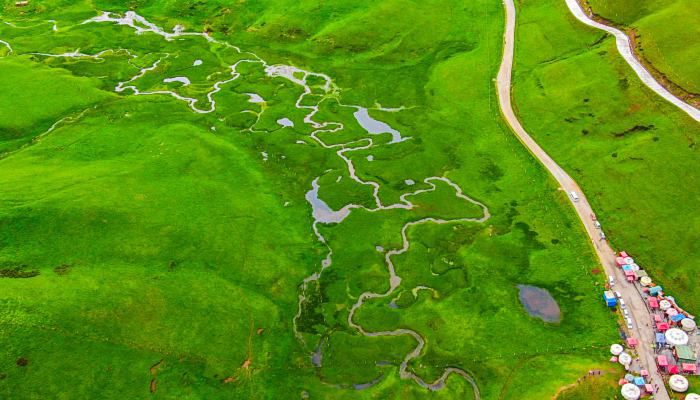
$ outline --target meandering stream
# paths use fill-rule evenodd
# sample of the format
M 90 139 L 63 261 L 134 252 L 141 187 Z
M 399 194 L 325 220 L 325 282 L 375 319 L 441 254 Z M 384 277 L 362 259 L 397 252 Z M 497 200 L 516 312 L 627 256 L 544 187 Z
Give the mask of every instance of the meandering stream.
M 295 334 L 303 342 L 302 336 L 297 330 L 297 323 L 307 299 L 306 295 L 309 283 L 317 281 L 322 277 L 324 271 L 333 266 L 333 250 L 318 228 L 323 224 L 340 224 L 355 210 L 376 213 L 395 209 L 412 210 L 415 206 L 410 197 L 437 190 L 437 181 L 446 184 L 454 193 L 456 200 L 465 201 L 480 208 L 482 216 L 447 219 L 432 217 L 419 218 L 405 224 L 401 229 L 402 244 L 400 248 L 376 250 L 383 252 L 388 276 L 388 290 L 382 293 L 363 292 L 350 309 L 347 320 L 348 325 L 365 337 L 394 336 L 410 336 L 417 343 L 412 351 L 405 355 L 399 367 L 401 379 L 409 379 L 430 390 L 438 390 L 444 387 L 449 376 L 455 374 L 464 378 L 473 387 L 475 398 L 479 399 L 479 389 L 473 378 L 465 371 L 456 367 L 448 367 L 434 382 L 427 382 L 409 369 L 409 363 L 420 356 L 425 346 L 425 340 L 418 332 L 406 328 L 384 331 L 369 331 L 355 320 L 356 313 L 368 300 L 389 297 L 401 286 L 401 278 L 396 272 L 393 257 L 407 252 L 411 247 L 407 232 L 416 225 L 431 224 L 482 223 L 491 217 L 489 211 L 485 205 L 465 195 L 460 186 L 446 177 L 432 176 L 423 179 L 423 188 L 401 194 L 397 202 L 385 205 L 380 196 L 382 186 L 379 182 L 360 179 L 350 153 L 372 148 L 378 145 L 375 140 L 383 135 L 390 135 L 391 139 L 388 143 L 382 142 L 382 146 L 391 146 L 409 139 L 385 122 L 373 118 L 366 107 L 355 105 L 342 105 L 356 109 L 354 116 L 358 125 L 366 131 L 369 136 L 343 143 L 327 144 L 318 136 L 322 133 L 339 132 L 345 128 L 344 123 L 328 121 L 321 122 L 315 120 L 321 101 L 315 102 L 304 101 L 313 91 L 309 83 L 309 77 L 323 83 L 313 86 L 317 93 L 321 87 L 326 98 L 338 97 L 339 90 L 328 75 L 304 70 L 290 65 L 271 65 L 253 53 L 242 51 L 237 47 L 216 39 L 205 33 L 187 32 L 183 26 L 177 26 L 169 33 L 133 11 L 129 11 L 122 15 L 106 12 L 87 20 L 83 24 L 109 23 L 133 28 L 135 35 L 155 34 L 167 41 L 173 41 L 181 37 L 200 37 L 208 42 L 220 44 L 234 50 L 245 57 L 228 66 L 228 76 L 212 84 L 206 95 L 206 101 L 182 95 L 177 90 L 192 83 L 187 76 L 174 76 L 161 78 L 161 82 L 173 84 L 174 90 L 142 90 L 138 88 L 138 80 L 148 74 L 154 73 L 167 54 L 150 65 L 142 68 L 130 78 L 117 84 L 113 91 L 136 96 L 149 96 L 158 95 L 169 96 L 186 103 L 193 112 L 203 114 L 217 112 L 215 95 L 221 91 L 223 86 L 239 78 L 238 66 L 243 63 L 258 63 L 270 79 L 281 78 L 301 87 L 303 91 L 294 104 L 295 108 L 304 112 L 303 122 L 313 129 L 309 136 L 325 149 L 332 151 L 344 164 L 350 179 L 358 185 L 371 187 L 373 203 L 372 207 L 350 203 L 335 211 L 319 196 L 319 176 L 310 183 L 310 189 L 306 194 L 306 199 L 311 208 L 313 218 L 312 229 L 319 241 L 326 246 L 327 252 L 317 271 L 304 279 L 300 286 L 298 301 L 298 311 L 293 318 Z M 96 54 L 85 54 L 77 50 L 60 54 L 40 53 L 31 53 L 39 56 L 90 59 L 101 62 L 106 56 L 125 56 L 130 59 L 137 57 L 126 49 L 105 50 Z M 314 365 L 321 366 L 322 358 L 320 347 L 309 356 Z M 248 95 L 251 103 L 265 104 L 265 100 L 256 93 L 243 93 Z M 293 127 L 294 123 L 289 118 L 281 118 L 277 122 L 284 127 Z M 383 108 L 379 106 L 372 109 L 388 112 L 401 112 L 404 108 Z M 352 384 L 360 390 L 374 384 L 379 380 L 368 383 Z M 12 53 L 13 49 L 9 43 L 0 41 Z M 414 185 L 416 181 L 406 178 L 406 185 Z M 192 66 L 202 65 L 202 60 L 196 60 Z M 263 160 L 268 158 L 267 152 L 262 152 Z M 426 287 L 411 288 L 416 292 Z M 266 108 L 262 108 L 258 114 L 258 119 Z M 64 120 L 56 123 L 47 133 Z

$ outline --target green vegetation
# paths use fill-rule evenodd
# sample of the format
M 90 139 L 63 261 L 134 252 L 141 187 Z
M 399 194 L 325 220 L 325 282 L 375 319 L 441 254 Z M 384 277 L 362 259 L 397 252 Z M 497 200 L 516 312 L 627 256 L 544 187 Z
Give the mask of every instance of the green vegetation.
M 614 371 L 606 371 L 603 375 L 586 376 L 577 384 L 565 389 L 557 396 L 557 400 L 564 400 L 617 399 L 619 396 L 619 384 L 618 386 L 619 375 Z
M 700 309 L 700 283 L 697 272 L 698 260 L 690 255 L 697 253 L 700 234 L 700 218 L 694 210 L 700 199 L 700 188 L 690 183 L 698 180 L 698 141 L 700 130 L 696 122 L 643 86 L 615 49 L 614 40 L 577 22 L 562 3 L 554 0 L 538 0 L 521 7 L 517 37 L 514 99 L 525 127 L 533 136 L 582 186 L 614 246 L 629 251 L 645 269 L 671 293 L 677 296 L 681 305 L 692 311 Z
M 621 25 L 632 28 L 636 33 L 638 46 L 643 57 L 675 84 L 696 95 L 700 95 L 700 72 L 697 67 L 700 51 L 700 45 L 697 39 L 700 34 L 700 28 L 696 17 L 700 12 L 700 2 L 688 0 L 588 0 L 594 12 L 604 18 Z
M 0 58 L 1 82 L 11 90 L 0 92 L 3 113 L 0 146 L 11 151 L 0 160 L 0 298 L 0 398 L 228 399 L 233 398 L 474 398 L 470 383 L 452 374 L 441 391 L 431 392 L 398 376 L 399 365 L 417 344 L 410 335 L 365 337 L 348 324 L 349 311 L 364 291 L 384 292 L 390 287 L 384 251 L 402 248 L 401 228 L 421 218 L 481 218 L 484 209 L 457 196 L 455 186 L 426 178 L 443 176 L 490 209 L 491 218 L 483 222 L 426 223 L 406 228 L 409 250 L 392 258 L 402 284 L 390 296 L 366 301 L 353 317 L 366 331 L 412 329 L 426 341 L 421 354 L 407 368 L 431 383 L 448 367 L 459 367 L 475 378 L 483 399 L 539 399 L 550 396 L 605 360 L 609 342 L 615 340 L 614 317 L 599 300 L 601 278 L 590 274 L 597 263 L 565 196 L 501 122 L 492 81 L 500 60 L 503 13 L 499 2 L 438 0 L 418 3 L 399 0 L 330 2 L 278 0 L 243 2 L 130 1 L 128 6 L 169 32 L 180 23 L 190 32 L 210 31 L 213 37 L 241 47 L 243 52 L 198 36 L 182 36 L 169 41 L 153 33 L 135 34 L 133 28 L 108 22 L 79 24 L 105 10 L 124 13 L 124 6 L 111 1 L 73 2 L 54 0 L 19 8 L 5 0 L 0 27 L 0 35 L 14 50 Z M 417 207 L 374 211 L 355 209 L 341 223 L 317 225 L 328 246 L 318 241 L 305 195 L 318 176 L 320 197 L 335 210 L 350 203 L 376 207 L 371 188 L 353 179 L 343 158 L 311 137 L 314 129 L 303 121 L 310 109 L 294 108 L 294 102 L 319 108 L 313 121 L 343 123 L 344 130 L 317 134 L 327 144 L 355 142 L 342 154 L 353 162 L 359 180 L 378 182 L 381 204 L 393 204 L 408 192 L 435 189 L 406 197 Z M 562 309 L 561 324 L 547 324 L 527 314 L 518 300 L 518 283 L 547 288 Z M 269 63 L 294 65 L 331 76 L 337 89 L 323 90 L 324 76 L 307 76 L 311 94 L 288 78 L 267 76 L 264 67 L 248 50 Z M 358 104 L 411 139 L 390 145 L 390 135 L 369 135 L 356 123 L 348 104 Z M 214 112 L 206 113 L 215 83 L 233 78 L 231 64 L 241 76 L 220 86 Z M 302 281 L 319 270 L 329 248 L 333 250 L 332 265 L 304 287 Z M 23 93 L 26 112 L 17 112 L 11 97 Z M 91 57 L 51 57 L 76 50 Z M 162 80 L 185 75 L 191 85 Z M 282 128 L 276 120 L 289 117 L 295 127 Z M 136 96 L 128 86 L 158 94 Z M 266 103 L 251 103 L 249 93 L 260 95 Z M 318 348 L 322 357 L 318 368 L 311 360 Z M 396 112 L 379 111 L 380 106 L 407 108 Z M 164 91 L 195 99 L 191 104 Z

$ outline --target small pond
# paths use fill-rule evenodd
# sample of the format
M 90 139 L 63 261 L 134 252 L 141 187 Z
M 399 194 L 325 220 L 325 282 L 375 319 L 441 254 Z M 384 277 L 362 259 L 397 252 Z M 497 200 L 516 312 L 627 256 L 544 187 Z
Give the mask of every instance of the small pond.
M 538 287 L 527 285 L 518 285 L 519 293 L 519 299 L 526 310 L 531 316 L 539 318 L 546 322 L 552 323 L 556 323 L 560 322 L 561 314 L 558 304 L 547 290 Z

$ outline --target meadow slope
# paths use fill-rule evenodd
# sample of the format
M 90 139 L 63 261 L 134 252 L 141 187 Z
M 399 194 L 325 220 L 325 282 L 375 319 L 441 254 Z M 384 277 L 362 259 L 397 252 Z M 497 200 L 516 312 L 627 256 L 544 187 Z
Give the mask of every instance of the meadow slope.
M 13 49 L 0 57 L 0 69 L 9 73 L 0 101 L 5 106 L 0 138 L 0 338 L 0 398 L 145 398 L 180 399 L 257 398 L 474 398 L 471 385 L 458 375 L 450 375 L 443 390 L 432 392 L 399 375 L 400 363 L 417 344 L 410 335 L 366 337 L 347 321 L 361 293 L 386 291 L 390 284 L 384 252 L 409 247 L 392 258 L 401 281 L 390 298 L 374 298 L 358 309 L 352 321 L 369 331 L 410 329 L 425 339 L 425 347 L 407 369 L 430 382 L 451 366 L 473 376 L 484 399 L 542 399 L 605 362 L 607 347 L 617 337 L 613 317 L 599 301 L 601 277 L 593 274 L 596 261 L 566 197 L 501 122 L 492 80 L 500 61 L 503 11 L 497 2 L 427 1 L 331 2 L 272 0 L 257 2 L 130 1 L 128 6 L 159 28 L 137 34 L 125 21 L 125 6 L 111 1 L 72 2 L 52 0 L 19 9 L 5 0 L 0 35 Z M 561 307 L 561 322 L 550 324 L 528 315 L 518 300 L 518 283 L 547 288 Z M 319 196 L 331 209 L 357 205 L 341 223 L 315 224 L 311 206 L 305 199 L 316 180 Z M 350 105 L 356 105 L 411 139 L 394 142 L 389 134 L 373 135 L 362 129 Z M 411 193 L 412 208 L 373 209 L 375 203 L 398 204 Z M 188 33 L 210 32 L 211 41 L 200 34 L 166 38 L 180 23 Z M 431 216 L 453 222 L 406 225 Z M 322 269 L 330 248 L 333 262 L 317 279 L 309 279 Z M 486 220 L 483 209 L 458 196 L 460 192 L 489 208 Z M 11 103 L 18 93 L 28 94 L 20 107 Z
M 519 115 L 528 131 L 577 181 L 585 191 L 613 245 L 627 250 L 672 294 L 692 311 L 698 310 L 698 261 L 691 256 L 699 251 L 700 223 L 695 209 L 700 196 L 700 190 L 690 183 L 698 180 L 698 137 L 700 129 L 697 123 L 646 88 L 615 50 L 613 39 L 579 23 L 571 16 L 563 3 L 552 0 L 541 0 L 520 5 L 519 30 L 517 34 L 514 99 Z

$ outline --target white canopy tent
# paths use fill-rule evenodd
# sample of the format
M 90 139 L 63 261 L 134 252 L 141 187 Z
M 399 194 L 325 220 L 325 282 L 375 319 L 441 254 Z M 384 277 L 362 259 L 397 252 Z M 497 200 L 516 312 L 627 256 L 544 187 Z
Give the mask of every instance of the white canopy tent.
M 632 361 L 632 357 L 627 353 L 623 352 L 619 354 L 618 359 L 619 363 L 623 365 L 628 366 Z
M 669 386 L 673 391 L 682 393 L 688 390 L 689 384 L 687 378 L 681 375 L 672 375 L 669 379 Z
M 621 390 L 621 394 L 625 400 L 635 400 L 639 399 L 641 395 L 641 391 L 639 387 L 631 383 L 627 383 L 622 386 Z
M 671 328 L 665 332 L 665 337 L 668 344 L 673 346 L 680 345 L 687 345 L 689 338 L 686 332 L 682 331 L 681 329 L 675 328 Z
M 616 343 L 616 344 L 611 345 L 610 350 L 611 354 L 615 355 L 616 356 L 620 355 L 624 350 L 623 346 L 619 344 Z
M 687 332 L 691 332 L 697 328 L 696 322 L 692 319 L 690 318 L 686 318 L 682 320 L 681 321 L 681 325 L 683 330 Z

